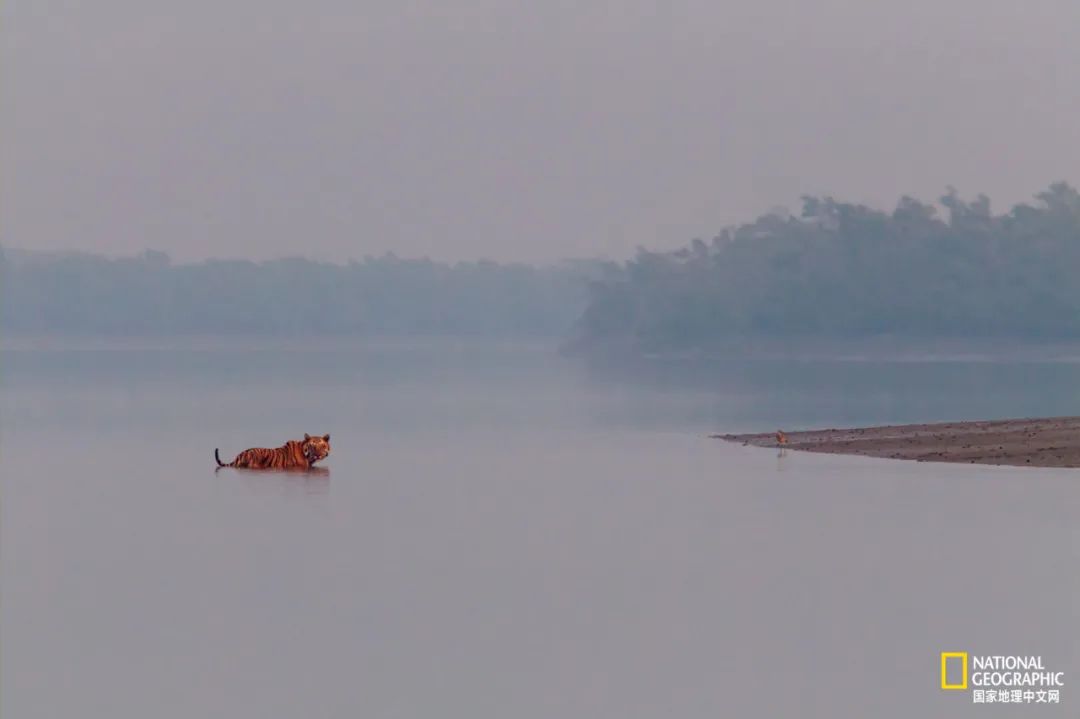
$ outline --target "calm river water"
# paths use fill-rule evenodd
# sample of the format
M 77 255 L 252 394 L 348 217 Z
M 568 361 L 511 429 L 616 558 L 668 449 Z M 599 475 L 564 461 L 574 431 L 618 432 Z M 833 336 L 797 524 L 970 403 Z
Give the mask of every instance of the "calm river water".
M 631 370 L 602 369 L 559 357 L 550 346 L 447 342 L 403 342 L 363 346 L 272 347 L 196 345 L 8 349 L 0 353 L 2 442 L 0 449 L 0 712 L 6 718 L 460 717 L 464 719 L 723 717 L 1075 716 L 1080 710 L 1080 471 L 919 464 L 752 449 L 707 438 L 711 432 L 1080 413 L 1080 364 L 1069 362 L 782 360 L 656 363 Z M 984 707 L 969 694 L 939 688 L 940 651 L 1037 655 L 1066 676 L 1060 706 Z M 277 445 L 305 433 L 332 433 L 333 452 L 322 475 L 214 472 L 213 449 L 230 456 L 251 445 Z

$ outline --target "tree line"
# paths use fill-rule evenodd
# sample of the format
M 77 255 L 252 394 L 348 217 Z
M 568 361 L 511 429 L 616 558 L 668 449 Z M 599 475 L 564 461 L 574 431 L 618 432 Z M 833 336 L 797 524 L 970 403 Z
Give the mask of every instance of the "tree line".
M 867 337 L 1050 340 L 1080 339 L 1080 192 L 1065 183 L 1057 183 L 1006 212 L 994 215 L 986 195 L 967 201 L 951 188 L 935 206 L 904 196 L 890 213 L 825 197 L 805 197 L 799 216 L 778 210 L 670 252 L 640 250 L 629 262 L 569 261 L 545 267 L 487 262 L 444 263 L 385 255 L 337 265 L 296 258 L 262 262 L 219 260 L 183 264 L 153 250 L 129 258 L 0 250 L 0 331 L 13 334 L 155 335 L 159 334 L 332 335 L 445 335 L 569 337 L 568 346 L 582 351 L 683 352 L 736 344 L 744 338 L 826 339 Z
M 951 187 L 936 206 L 904 196 L 890 213 L 825 197 L 804 197 L 800 216 L 774 211 L 750 223 L 726 229 L 708 242 L 698 239 L 673 252 L 640 251 L 630 262 L 611 266 L 590 284 L 588 305 L 575 331 L 574 345 L 579 348 L 618 347 L 646 351 L 700 350 L 747 337 L 861 338 L 866 337 L 1067 339 L 1080 338 L 1080 194 L 1067 183 L 1056 183 L 1037 195 L 1033 204 L 1018 204 L 1003 214 L 994 214 L 986 195 L 967 202 Z
M 113 336 L 238 334 L 298 337 L 322 335 L 391 336 L 401 335 L 562 336 L 580 316 L 587 296 L 587 278 L 596 274 L 595 262 L 567 262 L 548 267 L 480 261 L 451 264 L 432 261 L 402 259 L 389 255 L 341 264 L 322 263 L 298 258 L 261 262 L 222 260 L 177 264 L 161 252 L 149 251 L 134 257 L 114 258 L 82 253 L 48 254 L 7 249 L 0 254 L 0 328 L 8 334 L 68 334 Z

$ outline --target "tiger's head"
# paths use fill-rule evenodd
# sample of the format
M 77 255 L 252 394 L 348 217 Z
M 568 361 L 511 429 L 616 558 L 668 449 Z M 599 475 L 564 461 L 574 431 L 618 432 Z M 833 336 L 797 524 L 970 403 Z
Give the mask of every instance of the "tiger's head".
M 313 437 L 305 432 L 302 448 L 303 453 L 309 464 L 313 465 L 316 462 L 326 458 L 330 453 L 330 435 L 328 434 L 318 437 Z

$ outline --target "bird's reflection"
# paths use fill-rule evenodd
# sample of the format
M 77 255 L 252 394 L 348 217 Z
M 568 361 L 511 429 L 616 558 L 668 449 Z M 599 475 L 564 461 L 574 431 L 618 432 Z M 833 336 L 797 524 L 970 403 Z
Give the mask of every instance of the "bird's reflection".
M 777 462 L 776 465 L 776 471 L 780 472 L 785 471 L 785 460 L 787 456 L 788 452 L 787 447 L 779 447 L 776 457 Z

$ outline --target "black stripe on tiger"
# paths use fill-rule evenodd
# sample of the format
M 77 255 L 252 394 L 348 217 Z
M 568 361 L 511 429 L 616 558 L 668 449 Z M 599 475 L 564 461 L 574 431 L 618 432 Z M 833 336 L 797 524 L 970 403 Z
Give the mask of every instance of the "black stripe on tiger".
M 250 448 L 237 455 L 230 463 L 221 462 L 219 450 L 215 449 L 215 459 L 219 467 L 229 467 L 255 469 L 286 469 L 309 468 L 319 461 L 326 458 L 330 454 L 329 434 L 313 437 L 305 433 L 303 441 L 293 440 L 278 448 Z

